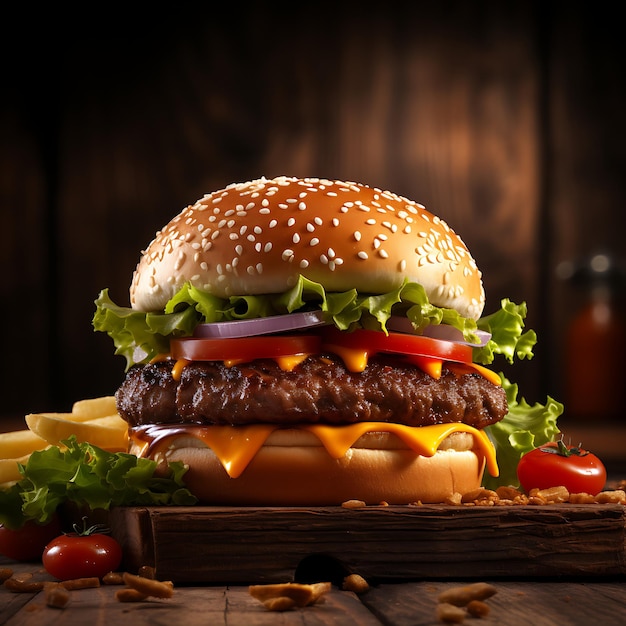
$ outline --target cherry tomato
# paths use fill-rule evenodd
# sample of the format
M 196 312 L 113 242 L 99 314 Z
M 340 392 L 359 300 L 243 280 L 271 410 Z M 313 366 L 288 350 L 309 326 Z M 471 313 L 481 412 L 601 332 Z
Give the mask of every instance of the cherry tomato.
M 335 328 L 330 328 L 322 330 L 322 346 L 332 350 L 332 345 L 357 350 L 363 350 L 371 354 L 382 352 L 425 357 L 432 357 L 444 360 L 465 363 L 472 363 L 472 349 L 469 345 L 422 336 L 402 333 L 392 333 L 386 334 L 380 331 L 358 330 L 351 332 L 343 332 Z
M 297 354 L 320 353 L 320 341 L 317 335 L 282 335 L 280 336 L 261 336 L 218 339 L 194 338 L 186 338 L 172 339 L 170 343 L 171 354 L 174 359 L 184 359 L 194 361 L 233 360 L 245 360 L 249 361 L 264 358 L 273 358 Z
M 595 496 L 604 488 L 606 481 L 606 470 L 603 464 L 597 456 L 580 448 L 566 445 L 561 440 L 543 445 L 525 454 L 519 461 L 517 473 L 521 485 L 527 493 L 533 488 L 544 489 L 557 486 L 565 486 L 570 493 L 587 493 Z
M 33 521 L 27 521 L 21 528 L 14 530 L 0 525 L 0 554 L 17 561 L 37 561 L 41 559 L 43 551 L 47 543 L 61 533 L 61 527 L 58 517 L 54 516 L 48 524 L 40 525 Z
M 42 558 L 44 567 L 48 573 L 60 580 L 65 580 L 86 577 L 102 577 L 109 572 L 114 571 L 119 567 L 122 557 L 122 551 L 118 542 L 111 536 L 95 530 L 96 526 L 81 532 L 69 533 L 57 537 L 48 543 L 44 550 Z

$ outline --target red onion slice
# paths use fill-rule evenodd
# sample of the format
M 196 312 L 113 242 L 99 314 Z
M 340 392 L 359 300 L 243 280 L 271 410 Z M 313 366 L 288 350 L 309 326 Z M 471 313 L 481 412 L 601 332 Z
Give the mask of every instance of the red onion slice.
M 466 341 L 461 331 L 449 325 L 443 324 L 437 325 L 430 325 L 425 328 L 422 333 L 425 336 L 436 339 L 464 344 L 473 347 L 482 347 L 487 344 L 491 337 L 490 333 L 476 329 L 475 333 L 480 339 L 480 343 L 471 343 Z M 405 317 L 396 316 L 392 316 L 388 321 L 386 325 L 388 329 L 393 331 L 411 334 L 415 334 L 415 331 L 409 319 Z
M 303 312 L 259 318 L 201 324 L 196 327 L 194 336 L 201 338 L 233 338 L 263 335 L 290 331 L 326 325 L 323 312 L 319 310 L 316 311 Z

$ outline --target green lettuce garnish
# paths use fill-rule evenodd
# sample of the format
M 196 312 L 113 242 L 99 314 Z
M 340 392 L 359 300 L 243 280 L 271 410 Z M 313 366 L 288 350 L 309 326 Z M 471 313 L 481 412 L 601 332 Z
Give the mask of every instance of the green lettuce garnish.
M 502 354 L 509 363 L 513 363 L 515 357 L 522 359 L 530 359 L 533 355 L 532 349 L 536 343 L 537 337 L 533 330 L 523 331 L 527 308 L 525 303 L 518 305 L 505 298 L 501 303 L 501 309 L 487 316 L 480 318 L 478 322 L 478 329 L 491 333 L 492 337 L 484 347 L 475 349 L 473 355 L 476 362 L 484 364 L 492 363 L 495 354 Z
M 323 311 L 328 321 L 344 331 L 362 328 L 387 332 L 386 323 L 392 315 L 402 315 L 410 319 L 418 332 L 431 324 L 448 324 L 460 330 L 469 342 L 479 343 L 476 331 L 479 327 L 495 334 L 504 325 L 501 335 L 507 339 L 506 347 L 497 340 L 492 340 L 489 347 L 477 351 L 478 363 L 487 364 L 491 362 L 494 354 L 501 352 L 507 355 L 513 350 L 520 354 L 527 352 L 532 346 L 531 336 L 527 333 L 525 340 L 520 338 L 526 306 L 503 301 L 503 311 L 490 317 L 480 326 L 472 319 L 462 317 L 457 311 L 436 306 L 430 303 L 422 285 L 407 281 L 392 291 L 382 294 L 360 294 L 354 289 L 343 292 L 329 292 L 320 284 L 301 276 L 294 287 L 281 294 L 275 294 L 218 298 L 186 283 L 167 303 L 163 312 L 143 312 L 120 306 L 112 301 L 106 289 L 101 292 L 95 302 L 96 310 L 93 319 L 94 329 L 109 334 L 116 348 L 116 353 L 126 357 L 127 368 L 136 363 L 146 363 L 158 355 L 169 351 L 169 337 L 191 336 L 197 324 L 264 317 L 314 309 Z
M 483 480 L 483 486 L 490 489 L 495 489 L 500 485 L 519 487 L 519 481 L 517 477 L 517 468 L 520 458 L 525 454 L 535 448 L 555 439 L 560 432 L 557 426 L 557 419 L 563 412 L 564 406 L 552 398 L 548 396 L 545 405 L 537 403 L 531 406 L 522 398 L 517 400 L 518 386 L 508 381 L 505 377 L 501 375 L 503 388 L 506 392 L 508 405 L 508 412 L 504 419 L 484 429 L 495 446 L 498 466 L 500 475 L 496 478 L 492 477 L 486 471 Z
M 79 443 L 73 436 L 62 442 L 63 447 L 54 446 L 31 454 L 26 464 L 20 465 L 21 479 L 7 490 L 0 490 L 0 523 L 12 529 L 20 528 L 26 520 L 33 520 L 43 525 L 50 520 L 60 505 L 70 501 L 81 507 L 107 510 L 114 506 L 187 505 L 193 505 L 198 501 L 184 485 L 183 476 L 187 470 L 181 462 L 170 463 L 166 469 L 160 468 L 157 473 L 157 462 L 130 454 L 109 452 L 87 443 Z

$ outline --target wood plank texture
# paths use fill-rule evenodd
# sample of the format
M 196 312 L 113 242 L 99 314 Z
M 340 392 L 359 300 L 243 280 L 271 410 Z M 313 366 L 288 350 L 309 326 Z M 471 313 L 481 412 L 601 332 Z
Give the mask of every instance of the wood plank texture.
M 116 585 L 72 592 L 70 602 L 65 609 L 47 608 L 42 593 L 13 593 L 0 585 L 0 626 L 83 626 L 87 624 L 110 624 L 140 626 L 155 626 L 159 624 L 254 626 L 342 626 L 349 624 L 360 626 L 432 626 L 438 623 L 436 617 L 437 597 L 445 590 L 465 584 L 461 581 L 432 580 L 412 582 L 378 584 L 359 596 L 334 586 L 322 604 L 284 613 L 271 613 L 249 595 L 246 585 L 231 586 L 217 585 L 202 586 L 176 585 L 173 599 L 121 604 L 115 599 Z M 496 589 L 495 595 L 485 601 L 491 612 L 481 623 L 509 626 L 525 626 L 532 624 L 539 626 L 593 624 L 608 626 L 623 626 L 626 601 L 626 586 L 624 576 L 612 580 L 594 581 L 540 580 L 488 580 Z M 0 557 L 0 567 L 11 566 L 18 573 L 32 573 L 36 580 L 50 579 L 38 563 L 26 564 L 14 563 Z
M 492 507 L 459 507 L 427 505 L 418 507 L 371 507 L 349 510 L 338 507 L 324 507 L 316 509 L 284 508 L 187 507 L 179 508 L 120 508 L 112 512 L 113 532 L 123 545 L 131 568 L 146 564 L 155 566 L 159 576 L 180 582 L 226 583 L 277 582 L 296 579 L 311 557 L 326 560 L 326 567 L 358 573 L 372 580 L 497 577 L 606 576 L 626 573 L 624 507 L 617 505 L 571 505 Z

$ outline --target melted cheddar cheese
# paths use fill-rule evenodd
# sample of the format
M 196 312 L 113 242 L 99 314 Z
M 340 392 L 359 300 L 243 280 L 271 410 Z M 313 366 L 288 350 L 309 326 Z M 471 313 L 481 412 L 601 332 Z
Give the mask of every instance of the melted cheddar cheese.
M 167 457 L 167 451 L 178 437 L 191 437 L 197 439 L 212 450 L 230 477 L 237 478 L 242 473 L 271 434 L 281 427 L 270 424 L 259 424 L 243 426 L 207 426 L 189 424 L 185 425 L 152 425 L 130 429 L 131 449 L 139 456 L 163 454 Z M 467 432 L 473 435 L 476 449 L 484 456 L 489 473 L 497 477 L 498 471 L 494 446 L 484 432 L 462 423 L 455 423 L 418 427 L 382 422 L 360 422 L 354 424 L 339 426 L 316 424 L 300 425 L 296 428 L 314 434 L 332 458 L 339 459 L 364 435 L 371 432 L 388 432 L 393 434 L 417 454 L 423 456 L 434 456 L 442 441 L 455 432 Z

